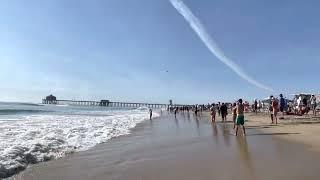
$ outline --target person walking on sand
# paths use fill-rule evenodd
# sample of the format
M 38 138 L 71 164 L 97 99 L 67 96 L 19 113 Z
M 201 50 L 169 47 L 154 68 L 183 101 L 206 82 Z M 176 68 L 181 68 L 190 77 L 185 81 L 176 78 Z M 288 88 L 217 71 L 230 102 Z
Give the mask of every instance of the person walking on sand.
M 254 101 L 254 111 L 257 115 L 258 106 L 258 103 L 256 98 Z
M 195 106 L 195 110 L 194 113 L 195 111 L 195 116 L 199 115 L 198 114 L 198 105 Z
M 218 104 L 218 108 L 217 106 L 218 112 L 218 116 L 222 115 L 221 114 L 221 105 L 219 101 Z
M 271 95 L 269 99 L 269 109 L 271 121 L 272 121 L 271 124 L 273 124 L 274 120 L 273 111 L 272 104 L 272 100 L 273 96 Z
M 263 109 L 262 104 L 260 99 L 258 102 L 258 111 L 261 112 L 262 107 Z
M 220 108 L 222 120 L 222 122 L 226 122 L 227 118 L 226 120 L 227 114 L 228 109 L 226 104 L 224 103 L 223 102 Z
M 313 110 L 313 115 L 316 116 L 316 111 L 317 105 L 316 98 L 314 94 L 313 93 L 310 99 L 311 107 L 312 112 Z
M 150 107 L 149 112 L 150 116 L 150 120 L 152 120 L 152 109 Z M 161 110 L 161 112 L 162 112 L 162 111 Z
M 216 113 L 215 104 L 212 104 L 211 109 L 210 107 L 211 117 L 212 122 L 215 122 L 216 117 Z
M 244 109 L 243 100 L 241 99 L 238 100 L 238 105 L 236 107 L 237 118 L 236 119 L 236 129 L 235 136 L 239 135 L 238 134 L 239 125 L 240 126 L 242 126 L 243 130 L 243 134 L 245 137 L 246 133 L 244 123 Z
M 282 117 L 278 118 L 280 119 L 284 119 L 284 115 L 286 104 L 286 103 L 285 99 L 284 99 L 282 94 L 278 95 L 280 96 L 280 112 L 282 113 Z
M 232 108 L 233 122 L 234 124 L 233 129 L 235 129 L 236 125 L 237 111 L 237 104 L 235 103 L 234 102 Z
M 279 104 L 277 99 L 273 97 L 272 98 L 272 104 L 273 116 L 273 120 L 275 120 L 275 124 L 278 124 L 277 120 L 278 122 L 277 112 L 278 114 L 278 108 Z M 274 123 L 272 120 L 272 125 Z

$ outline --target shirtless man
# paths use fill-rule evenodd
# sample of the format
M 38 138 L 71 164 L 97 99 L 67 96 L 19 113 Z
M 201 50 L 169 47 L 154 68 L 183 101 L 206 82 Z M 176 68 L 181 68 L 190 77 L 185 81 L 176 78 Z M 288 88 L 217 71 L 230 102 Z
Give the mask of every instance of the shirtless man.
M 237 107 L 236 103 L 233 103 L 232 108 L 232 113 L 233 121 L 234 125 L 233 128 L 234 130 L 236 126 L 237 112 Z
M 241 125 L 243 129 L 243 133 L 244 137 L 246 135 L 244 123 L 244 108 L 243 101 L 244 100 L 240 99 L 238 100 L 238 104 L 236 108 L 237 117 L 236 122 L 236 131 L 235 136 L 239 135 L 238 134 L 238 129 L 240 125 Z

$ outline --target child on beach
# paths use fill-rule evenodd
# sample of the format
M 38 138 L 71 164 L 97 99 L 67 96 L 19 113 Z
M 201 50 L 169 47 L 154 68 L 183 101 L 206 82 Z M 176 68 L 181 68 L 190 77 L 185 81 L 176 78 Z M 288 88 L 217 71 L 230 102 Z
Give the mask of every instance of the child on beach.
M 216 113 L 215 106 L 213 103 L 210 109 L 211 113 L 211 118 L 212 122 L 215 122 Z
M 232 109 L 233 121 L 234 124 L 233 129 L 235 129 L 236 125 L 237 111 L 237 107 L 236 103 L 233 103 Z
M 244 137 L 246 135 L 244 123 L 244 107 L 242 99 L 239 99 L 238 101 L 238 105 L 236 107 L 237 118 L 236 119 L 236 129 L 235 136 L 239 135 L 238 134 L 238 129 L 240 125 L 241 125 L 243 129 L 243 133 Z

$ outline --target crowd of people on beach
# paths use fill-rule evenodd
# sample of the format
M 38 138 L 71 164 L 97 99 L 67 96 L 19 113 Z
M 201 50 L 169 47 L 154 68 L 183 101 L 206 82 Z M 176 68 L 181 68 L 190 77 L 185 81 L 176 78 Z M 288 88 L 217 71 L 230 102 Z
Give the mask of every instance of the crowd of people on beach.
M 310 98 L 299 96 L 292 100 L 289 100 L 282 95 L 284 94 L 280 94 L 278 99 L 272 95 L 267 99 L 263 100 L 259 100 L 255 99 L 251 105 L 248 101 L 244 101 L 240 99 L 233 103 L 229 103 L 221 102 L 204 105 L 170 106 L 167 109 L 167 111 L 174 114 L 176 119 L 178 112 L 188 112 L 192 111 L 196 117 L 201 116 L 203 111 L 209 111 L 210 113 L 212 123 L 216 123 L 217 113 L 223 123 L 227 122 L 227 116 L 230 111 L 232 115 L 233 129 L 235 129 L 235 135 L 238 135 L 238 131 L 241 126 L 245 136 L 245 128 L 244 124 L 245 120 L 244 115 L 245 112 L 251 112 L 257 114 L 262 112 L 266 112 L 270 114 L 271 124 L 278 124 L 278 119 L 284 119 L 284 115 L 302 115 L 307 114 L 311 111 L 314 116 L 318 115 L 317 114 L 317 99 L 314 94 L 310 95 Z M 152 117 L 152 111 L 150 108 L 150 120 Z M 280 117 L 277 116 L 280 112 Z
M 231 103 L 222 103 L 218 102 L 218 104 L 212 104 L 210 108 L 210 112 L 212 124 L 216 122 L 216 112 L 218 112 L 218 116 L 222 116 L 221 117 L 223 123 L 227 122 L 228 109 L 231 109 L 232 114 L 233 128 L 234 130 L 235 128 L 235 134 L 237 137 L 239 127 L 241 126 L 243 130 L 243 134 L 245 135 L 246 133 L 244 123 L 244 118 L 245 106 L 242 99 L 240 99 L 236 102 L 238 103 L 229 104 Z
M 272 123 L 276 123 L 277 125 L 278 116 L 278 112 L 280 112 L 282 116 L 278 119 L 284 119 L 284 115 L 295 115 L 297 116 L 308 115 L 311 111 L 313 116 L 317 116 L 317 109 L 318 105 L 316 96 L 313 94 L 310 95 L 310 97 L 304 95 L 305 97 L 302 95 L 296 96 L 293 100 L 289 100 L 285 98 L 284 98 L 283 94 L 279 94 L 279 99 L 274 97 L 275 96 L 270 96 L 269 110 L 270 112 Z

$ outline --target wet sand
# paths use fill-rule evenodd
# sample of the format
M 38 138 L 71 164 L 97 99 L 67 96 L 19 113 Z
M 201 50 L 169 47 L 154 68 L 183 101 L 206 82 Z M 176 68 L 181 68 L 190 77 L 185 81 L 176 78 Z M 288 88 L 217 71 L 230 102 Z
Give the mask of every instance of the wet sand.
M 319 179 L 320 175 L 319 166 L 320 158 L 317 154 L 310 151 L 303 145 L 277 138 L 283 134 L 261 131 L 261 126 L 249 125 L 246 137 L 241 136 L 237 137 L 233 136 L 232 123 L 221 123 L 211 124 L 206 116 L 199 118 L 194 118 L 192 114 L 179 114 L 176 119 L 171 115 L 165 115 L 159 118 L 139 124 L 133 131 L 131 135 L 115 138 L 88 151 L 77 153 L 64 158 L 32 166 L 13 179 L 41 179 L 54 180 L 58 179 L 79 180 L 95 179 L 108 180 L 159 180 L 164 179 L 168 180 L 179 179 L 189 180 L 216 179 L 246 179 L 260 180 L 279 179 L 284 180 Z M 291 134 L 291 136 L 299 136 L 299 134 Z

